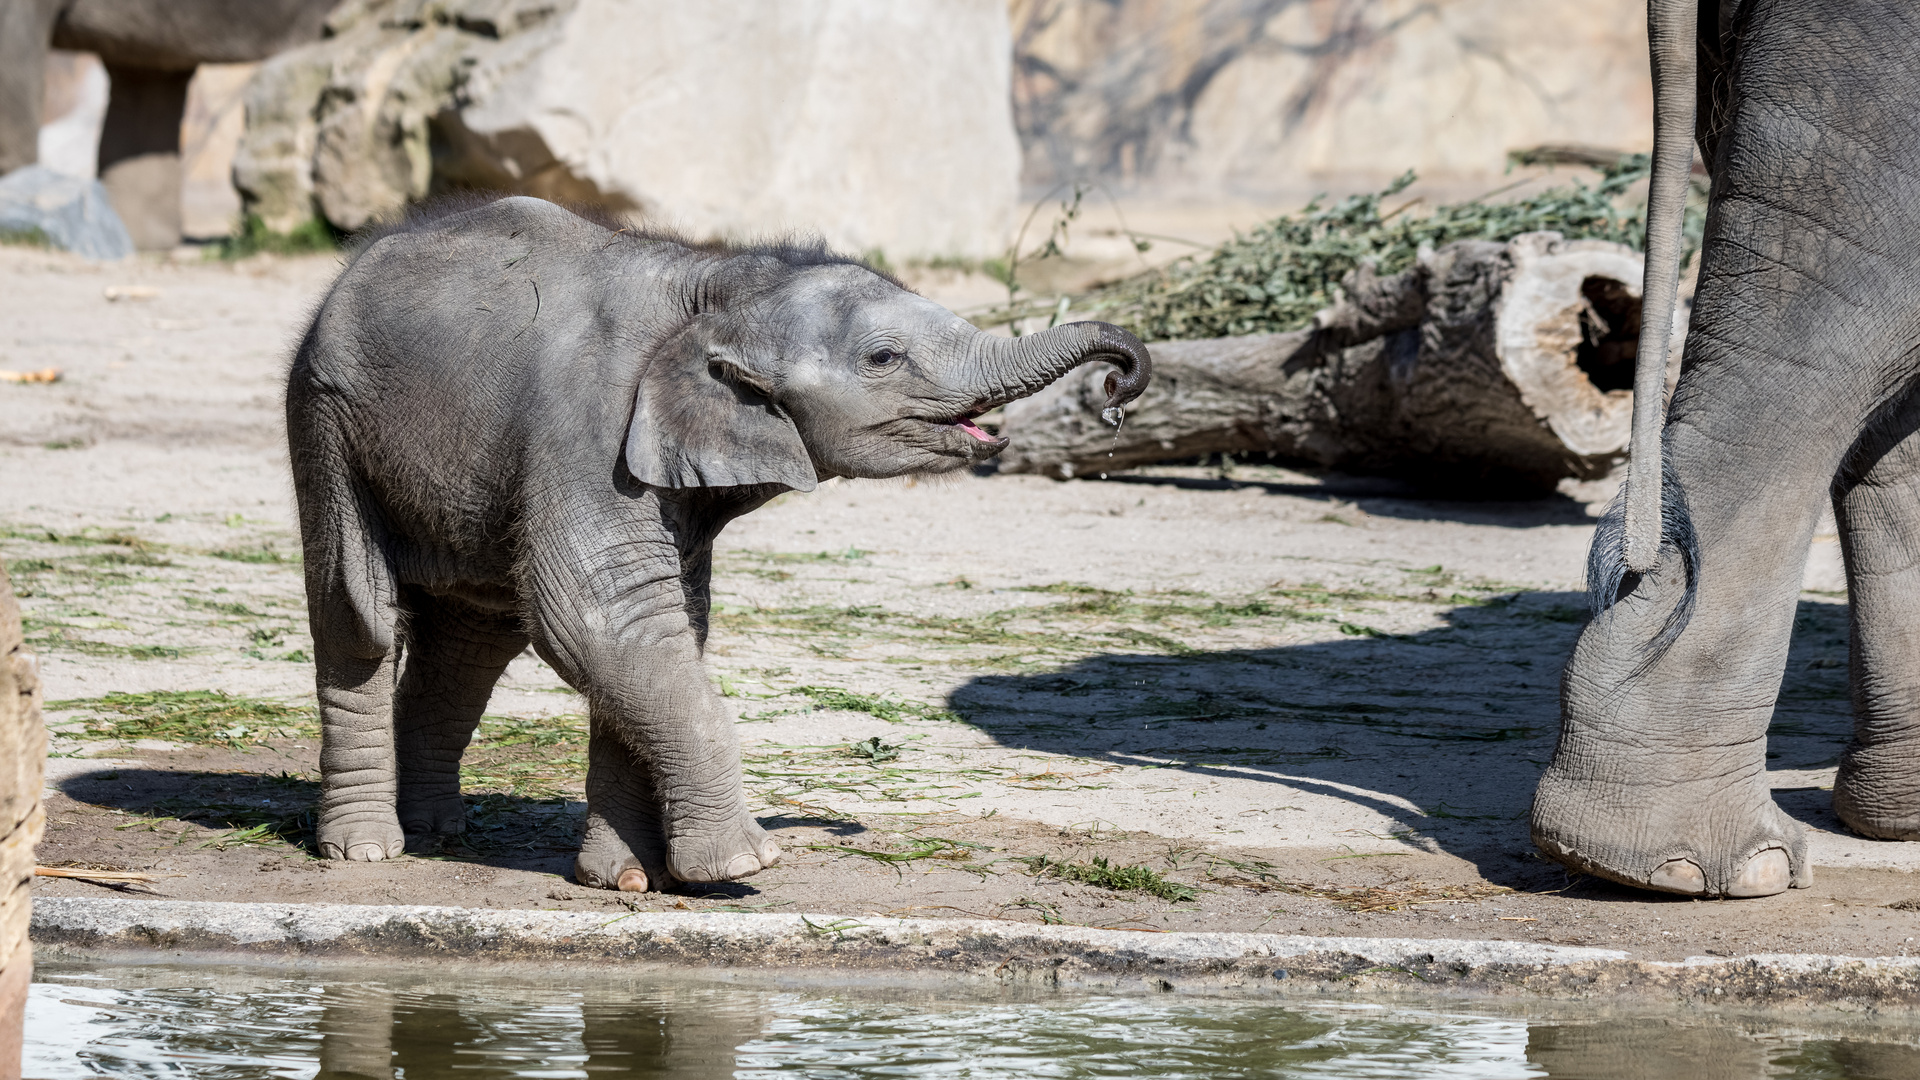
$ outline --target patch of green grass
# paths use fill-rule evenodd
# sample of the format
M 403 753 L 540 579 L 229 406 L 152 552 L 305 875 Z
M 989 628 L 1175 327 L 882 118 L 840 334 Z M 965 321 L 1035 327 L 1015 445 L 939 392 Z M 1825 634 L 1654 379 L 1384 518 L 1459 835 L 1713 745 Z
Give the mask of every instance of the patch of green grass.
M 1057 860 L 1045 855 L 1020 858 L 1035 877 L 1052 877 L 1118 891 L 1138 891 L 1172 902 L 1190 902 L 1197 899 L 1197 891 L 1191 886 L 1167 879 L 1157 871 L 1145 866 L 1112 866 L 1104 856 L 1095 856 L 1090 862 L 1078 863 Z
M 140 660 L 179 659 L 187 650 L 179 647 L 152 645 L 126 645 L 95 640 L 76 636 L 71 627 L 61 627 L 58 631 L 26 637 L 25 642 L 29 647 L 42 652 L 69 652 L 92 656 L 115 657 Z
M 849 755 L 877 765 L 898 759 L 902 749 L 901 745 L 884 743 L 878 735 L 848 745 L 847 750 Z
M 200 608 L 239 619 L 261 619 L 274 618 L 271 614 L 254 610 L 244 603 L 215 601 L 199 597 L 187 596 L 182 598 L 188 606 Z
M 808 850 L 828 852 L 833 854 L 864 857 L 879 862 L 894 864 L 930 859 L 953 861 L 969 861 L 976 851 L 991 850 L 987 845 L 936 837 L 904 837 L 905 850 L 895 851 L 861 848 L 850 845 L 818 844 L 808 845 Z
M 585 782 L 589 726 L 587 717 L 569 713 L 544 717 L 517 717 L 488 714 L 484 716 L 462 761 L 461 776 L 462 790 L 470 794 L 505 793 L 521 799 L 547 800 L 576 789 Z
M 262 253 L 293 255 L 325 253 L 339 250 L 342 235 L 320 218 L 312 218 L 284 234 L 270 229 L 258 215 L 248 214 L 234 235 L 221 241 L 216 249 L 218 257 L 224 259 L 239 259 Z
M 76 710 L 87 714 L 81 735 L 97 739 L 153 739 L 201 745 L 249 746 L 276 737 L 317 737 L 317 718 L 313 708 L 217 691 L 113 692 L 98 698 L 72 699 L 46 702 L 48 711 Z
M 289 554 L 278 551 L 268 544 L 263 543 L 257 547 L 227 548 L 212 550 L 206 553 L 213 557 L 231 561 L 256 564 L 296 564 L 302 561 L 298 553 Z
M 801 686 L 793 691 L 806 696 L 816 708 L 862 712 L 891 723 L 913 720 L 963 721 L 962 717 L 955 712 L 906 699 L 864 694 L 838 687 L 824 686 Z
M 30 247 L 50 250 L 54 245 L 51 237 L 43 230 L 37 226 L 29 226 L 25 228 L 0 227 L 0 245 Z
M 24 540 L 70 546 L 119 546 L 142 552 L 163 550 L 165 546 L 123 530 L 103 532 L 91 527 L 75 533 L 61 533 L 48 528 L 0 527 L 0 538 Z

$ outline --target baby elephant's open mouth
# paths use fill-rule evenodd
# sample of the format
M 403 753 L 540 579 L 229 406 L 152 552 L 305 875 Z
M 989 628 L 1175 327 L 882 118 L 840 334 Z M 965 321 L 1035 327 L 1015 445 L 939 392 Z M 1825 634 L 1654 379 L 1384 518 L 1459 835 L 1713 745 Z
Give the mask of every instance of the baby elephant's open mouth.
M 974 415 L 960 417 L 951 422 L 955 426 L 979 441 L 987 443 L 993 443 L 1002 441 L 974 423 Z
M 985 410 L 978 407 L 948 420 L 935 422 L 940 426 L 955 427 L 980 443 L 985 445 L 985 449 L 996 451 L 1005 448 L 1009 440 L 993 435 L 974 422 Z

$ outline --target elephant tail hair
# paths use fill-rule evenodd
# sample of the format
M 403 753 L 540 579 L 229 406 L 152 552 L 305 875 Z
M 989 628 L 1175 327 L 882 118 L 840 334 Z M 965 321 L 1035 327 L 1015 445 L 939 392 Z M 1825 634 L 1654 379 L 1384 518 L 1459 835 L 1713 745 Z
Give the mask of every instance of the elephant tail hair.
M 1684 577 L 1684 592 L 1657 635 L 1645 646 L 1642 667 L 1658 659 L 1684 631 L 1694 611 L 1697 597 L 1700 557 L 1699 544 L 1686 498 L 1671 462 L 1665 461 L 1662 469 L 1661 500 L 1662 552 L 1679 556 Z M 1626 558 L 1627 536 L 1624 514 L 1629 493 L 1625 484 L 1598 523 L 1588 558 L 1587 587 L 1590 614 L 1596 619 L 1608 612 L 1643 576 L 1630 569 Z

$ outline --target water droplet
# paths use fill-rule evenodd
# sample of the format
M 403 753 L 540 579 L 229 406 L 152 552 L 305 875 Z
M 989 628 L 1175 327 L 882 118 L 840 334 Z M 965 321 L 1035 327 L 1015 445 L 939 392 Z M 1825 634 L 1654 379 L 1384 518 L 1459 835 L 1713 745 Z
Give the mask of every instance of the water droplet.
M 1102 419 L 1117 429 L 1121 426 L 1124 419 L 1124 413 L 1120 406 L 1109 406 L 1101 412 Z

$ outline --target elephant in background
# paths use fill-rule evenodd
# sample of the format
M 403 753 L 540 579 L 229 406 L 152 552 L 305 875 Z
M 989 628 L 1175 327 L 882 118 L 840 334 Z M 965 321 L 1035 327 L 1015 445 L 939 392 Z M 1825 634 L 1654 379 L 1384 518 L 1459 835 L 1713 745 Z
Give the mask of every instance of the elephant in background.
M 1655 169 L 1650 192 L 1646 304 L 1638 362 L 1632 461 L 1622 500 L 1600 523 L 1588 569 L 1595 618 L 1583 629 L 1563 677 L 1561 738 L 1534 798 L 1531 829 L 1537 846 L 1568 866 L 1630 885 L 1693 896 L 1766 896 L 1811 881 L 1804 829 L 1773 801 L 1768 781 L 1765 738 L 1783 675 L 1807 551 L 1825 499 L 1831 502 L 1840 531 L 1849 588 L 1854 739 L 1839 763 L 1833 809 L 1848 827 L 1873 838 L 1920 840 L 1920 259 L 1920 132 L 1919 9 L 1900 0 L 1652 0 L 1649 10 L 1655 85 Z M 1695 138 L 1711 172 L 1712 192 L 1683 369 L 1663 424 L 1660 411 L 1665 331 L 1677 275 L 1681 206 Z
M 514 197 L 417 219 L 360 250 L 332 288 L 298 348 L 288 380 L 287 413 L 323 729 L 317 846 L 327 858 L 373 861 L 400 855 L 407 843 L 463 830 L 458 764 L 499 675 L 529 645 L 588 701 L 590 724 L 586 830 L 575 873 L 581 885 L 636 891 L 748 876 L 775 862 L 780 850 L 746 810 L 737 733 L 704 667 L 712 544 L 726 523 L 786 491 L 810 491 L 820 479 L 948 472 L 990 459 L 1008 445 L 972 421 L 987 410 L 1039 390 L 1084 362 L 1109 361 L 1108 404 L 1114 409 L 1144 392 L 1151 358 L 1136 338 L 1105 323 L 1075 323 L 1014 340 L 992 336 L 862 264 L 808 246 L 695 248 L 663 236 L 609 229 L 538 198 Z
M 97 53 L 107 69 L 111 91 L 99 148 L 98 175 L 137 248 L 168 249 L 181 238 L 180 128 L 189 82 L 198 64 L 253 61 L 320 37 L 326 16 L 339 0 L 0 0 L 0 174 L 34 163 L 41 113 L 45 54 L 49 47 Z

